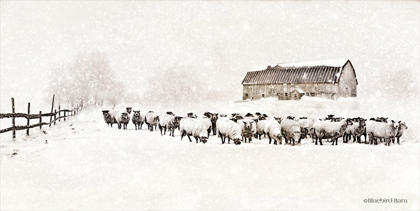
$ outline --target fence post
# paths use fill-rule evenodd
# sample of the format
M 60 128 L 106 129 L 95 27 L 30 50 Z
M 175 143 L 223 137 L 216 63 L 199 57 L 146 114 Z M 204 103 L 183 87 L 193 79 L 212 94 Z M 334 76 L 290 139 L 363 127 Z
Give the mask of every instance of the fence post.
M 54 113 L 54 126 L 56 123 L 56 118 L 57 110 L 55 108 Z
M 66 110 L 64 108 L 64 121 L 66 121 Z
M 49 127 L 51 127 L 52 118 L 52 114 L 54 106 L 54 101 L 55 95 L 53 95 L 52 103 L 51 112 L 50 120 Z
M 59 112 L 58 110 L 59 117 L 59 121 L 61 121 L 61 107 L 60 106 L 62 105 L 59 105 Z
M 40 127 L 39 125 L 40 129 L 42 129 L 42 123 L 41 125 L 42 121 L 42 111 L 39 111 L 39 119 Z
M 12 108 L 12 115 L 13 113 L 12 119 L 13 135 L 12 134 L 14 140 L 15 137 L 16 138 L 15 122 L 15 118 L 14 113 L 15 115 L 15 109 L 14 98 L 11 98 Z
M 27 123 L 27 127 L 28 127 L 26 132 L 27 134 L 28 135 L 29 135 L 29 131 L 30 119 L 29 117 L 30 113 L 30 104 L 28 101 L 28 109 L 27 113 L 28 113 Z

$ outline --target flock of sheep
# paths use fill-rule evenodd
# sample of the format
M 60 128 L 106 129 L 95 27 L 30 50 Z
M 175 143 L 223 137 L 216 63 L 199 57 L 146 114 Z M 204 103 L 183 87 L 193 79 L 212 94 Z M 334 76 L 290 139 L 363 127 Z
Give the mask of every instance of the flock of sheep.
M 369 137 L 369 143 L 377 145 L 379 140 L 389 146 L 391 142 L 395 143 L 396 138 L 398 145 L 404 132 L 408 128 L 404 122 L 388 121 L 388 118 L 381 117 L 366 119 L 360 117 L 354 118 L 350 118 L 334 117 L 334 115 L 329 115 L 322 119 L 307 117 L 301 117 L 297 118 L 289 116 L 285 117 L 272 117 L 258 112 L 254 114 L 248 113 L 242 115 L 238 113 L 224 114 L 205 112 L 203 116 L 198 117 L 193 113 L 188 113 L 186 117 L 178 116 L 169 111 L 159 116 L 152 111 L 145 113 L 128 107 L 124 110 L 104 110 L 102 111 L 105 122 L 111 127 L 114 123 L 118 124 L 118 128 L 127 129 L 130 119 L 134 125 L 136 130 L 141 130 L 144 122 L 150 131 L 156 130 L 159 128 L 161 135 L 166 135 L 166 131 L 169 130 L 169 135 L 173 137 L 175 129 L 179 129 L 181 136 L 181 141 L 185 135 L 192 142 L 190 136 L 194 137 L 197 143 L 199 142 L 206 143 L 211 133 L 221 138 L 222 144 L 224 144 L 227 138 L 229 145 L 231 140 L 237 145 L 243 142 L 251 142 L 254 137 L 260 140 L 262 135 L 267 136 L 269 140 L 269 144 L 284 144 L 290 144 L 294 145 L 301 142 L 301 139 L 308 137 L 312 138 L 312 142 L 323 144 L 321 140 L 326 139 L 331 141 L 333 145 L 338 145 L 338 140 L 341 136 L 345 144 L 353 138 L 353 142 L 361 143 L 361 136 L 364 136 L 364 143 L 367 144 L 367 137 Z

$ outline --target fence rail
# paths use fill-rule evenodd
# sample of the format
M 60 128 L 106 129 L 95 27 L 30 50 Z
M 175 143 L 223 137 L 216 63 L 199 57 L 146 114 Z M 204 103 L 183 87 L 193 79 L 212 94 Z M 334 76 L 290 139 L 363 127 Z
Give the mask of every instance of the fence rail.
M 62 110 L 60 104 L 58 107 L 58 112 L 56 108 L 54 111 L 54 95 L 53 97 L 52 104 L 50 113 L 43 113 L 40 110 L 38 114 L 30 114 L 30 103 L 28 103 L 28 113 L 15 113 L 15 109 L 14 98 L 11 98 L 12 106 L 12 113 L 0 113 L 0 119 L 12 118 L 12 127 L 6 128 L 4 129 L 0 129 L 0 133 L 3 133 L 11 131 L 13 132 L 12 138 L 16 138 L 16 130 L 27 130 L 26 134 L 29 135 L 29 129 L 37 127 L 41 129 L 43 125 L 49 125 L 50 128 L 53 123 L 55 125 L 57 121 L 61 121 L 62 118 L 64 121 L 71 116 L 77 115 L 83 108 L 78 105 L 71 109 L 66 108 Z M 20 126 L 15 124 L 15 118 L 27 118 L 27 125 Z M 39 119 L 39 123 L 30 125 L 30 119 Z M 42 117 L 50 117 L 50 122 L 42 122 Z

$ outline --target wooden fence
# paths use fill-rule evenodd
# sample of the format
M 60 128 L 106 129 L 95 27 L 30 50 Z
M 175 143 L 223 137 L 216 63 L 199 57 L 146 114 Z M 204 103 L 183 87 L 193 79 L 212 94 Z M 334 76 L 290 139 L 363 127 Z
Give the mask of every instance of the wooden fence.
M 41 129 L 43 125 L 49 125 L 49 127 L 56 124 L 57 121 L 61 121 L 62 118 L 64 121 L 71 116 L 75 116 L 81 111 L 82 107 L 77 106 L 71 109 L 62 109 L 60 105 L 58 107 L 58 112 L 56 108 L 54 111 L 54 95 L 53 97 L 51 111 L 50 113 L 43 113 L 40 111 L 36 114 L 30 114 L 30 103 L 28 103 L 28 108 L 27 113 L 15 113 L 15 107 L 14 98 L 11 98 L 12 108 L 12 113 L 0 113 L 0 119 L 8 118 L 12 118 L 12 127 L 7 128 L 3 129 L 0 129 L 0 133 L 4 133 L 7 132 L 12 131 L 12 137 L 16 139 L 16 130 L 27 130 L 25 134 L 29 135 L 29 129 L 37 127 Z M 16 125 L 15 120 L 17 118 L 27 118 L 27 124 L 22 126 Z M 42 117 L 47 117 L 51 117 L 49 122 L 42 122 Z M 39 122 L 31 125 L 30 122 L 31 119 L 39 119 Z

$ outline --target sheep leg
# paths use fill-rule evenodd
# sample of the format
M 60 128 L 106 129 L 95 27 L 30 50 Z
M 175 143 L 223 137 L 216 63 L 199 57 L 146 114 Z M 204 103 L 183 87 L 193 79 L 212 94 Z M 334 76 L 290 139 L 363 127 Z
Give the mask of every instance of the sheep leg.
M 322 138 L 319 138 L 319 141 L 320 145 L 324 145 L 322 143 Z
M 269 140 L 269 144 L 271 144 L 271 138 L 272 137 L 268 136 Z
M 228 136 L 228 144 L 230 144 L 230 140 L 231 140 Z
M 198 143 L 198 137 L 194 137 L 196 140 L 197 145 Z M 201 140 L 200 141 L 201 143 Z
M 164 135 L 166 135 L 166 130 L 167 130 L 166 126 L 162 127 L 164 128 Z
M 121 129 L 121 123 L 118 123 L 118 129 Z
M 187 134 L 187 136 L 190 141 L 191 143 L 192 141 L 189 134 Z
M 397 144 L 400 144 L 399 138 L 401 137 L 397 137 Z
M 181 135 L 181 142 L 186 133 L 184 132 L 186 131 L 180 131 Z

